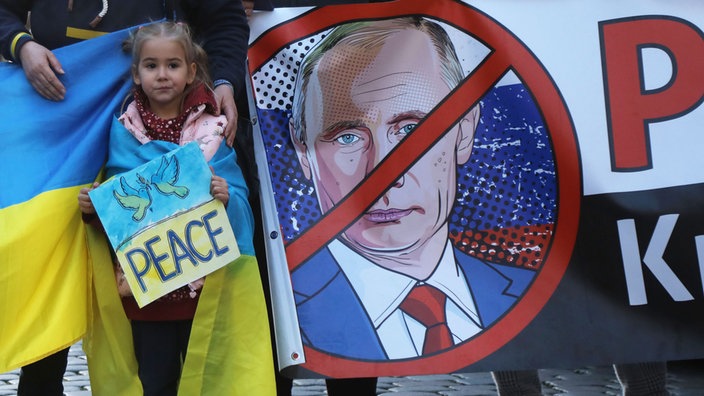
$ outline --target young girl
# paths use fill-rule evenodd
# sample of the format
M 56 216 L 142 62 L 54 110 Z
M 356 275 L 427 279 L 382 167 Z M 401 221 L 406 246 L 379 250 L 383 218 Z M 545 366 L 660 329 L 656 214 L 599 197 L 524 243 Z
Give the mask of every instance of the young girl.
M 133 168 L 189 142 L 197 141 L 205 157 L 212 167 L 211 194 L 226 206 L 241 253 L 252 256 L 254 251 L 252 241 L 253 219 L 247 199 L 248 191 L 242 174 L 236 163 L 233 150 L 223 143 L 223 132 L 228 120 L 223 116 L 217 116 L 217 106 L 206 70 L 206 56 L 202 48 L 193 42 L 188 27 L 184 23 L 164 22 L 144 26 L 135 31 L 126 42 L 123 49 L 131 51 L 132 59 L 131 72 L 134 84 L 133 100 L 111 131 L 106 176 L 110 177 Z M 193 344 L 191 328 L 198 311 L 201 292 L 206 293 L 210 284 L 202 279 L 181 288 L 147 305 L 140 309 L 118 274 L 118 288 L 125 314 L 130 321 L 134 351 L 138 367 L 138 375 L 145 395 L 177 395 L 189 341 Z M 78 199 L 84 219 L 96 213 L 86 188 L 81 190 Z M 222 282 L 232 278 L 232 265 L 207 276 L 223 278 L 213 282 L 220 286 L 233 287 Z M 261 358 L 271 360 L 270 344 L 268 355 Z M 217 356 L 235 359 L 226 353 Z M 213 317 L 213 311 L 201 315 Z M 218 324 L 231 319 L 217 319 Z M 259 304 L 264 308 L 263 295 Z

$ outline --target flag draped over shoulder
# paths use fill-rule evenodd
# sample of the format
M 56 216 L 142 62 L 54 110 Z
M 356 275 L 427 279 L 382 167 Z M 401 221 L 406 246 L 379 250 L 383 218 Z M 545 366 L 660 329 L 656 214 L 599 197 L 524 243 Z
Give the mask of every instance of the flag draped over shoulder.
M 265 301 L 253 245 L 253 216 L 247 200 L 248 191 L 240 170 L 235 166 L 236 160 L 234 150 L 223 144 L 209 163 L 215 173 L 228 181 L 230 197 L 227 211 L 241 254 L 238 259 L 207 276 L 194 319 L 179 389 L 179 395 L 275 395 L 273 357 L 271 347 Z M 137 376 L 129 323 L 124 313 L 116 287 L 105 238 L 89 228 L 91 258 L 94 262 L 94 308 L 91 325 L 84 341 L 84 348 L 87 354 L 93 395 L 129 395 L 142 394 Z M 115 119 L 110 137 L 109 159 L 106 165 L 106 173 L 108 177 L 143 164 L 178 147 L 174 143 L 155 141 L 142 145 Z
M 128 32 L 122 31 L 58 49 L 54 52 L 65 70 L 62 80 L 67 89 L 66 100 L 54 102 L 41 98 L 28 83 L 19 65 L 0 63 L 0 176 L 0 297 L 0 372 L 4 372 L 34 361 L 69 346 L 81 338 L 86 331 L 90 294 L 90 269 L 88 265 L 85 233 L 77 203 L 78 191 L 96 178 L 106 158 L 108 133 L 111 120 L 132 85 L 128 74 L 130 58 L 119 49 Z

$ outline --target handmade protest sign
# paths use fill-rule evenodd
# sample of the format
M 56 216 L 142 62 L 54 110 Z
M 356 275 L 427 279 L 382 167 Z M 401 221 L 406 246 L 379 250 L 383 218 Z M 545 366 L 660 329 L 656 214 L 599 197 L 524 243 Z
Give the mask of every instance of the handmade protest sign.
M 211 172 L 201 152 L 196 143 L 189 143 L 130 171 L 117 175 L 90 193 L 91 198 L 137 303 L 141 307 L 178 288 L 205 276 L 237 258 L 240 253 L 223 204 L 210 195 Z

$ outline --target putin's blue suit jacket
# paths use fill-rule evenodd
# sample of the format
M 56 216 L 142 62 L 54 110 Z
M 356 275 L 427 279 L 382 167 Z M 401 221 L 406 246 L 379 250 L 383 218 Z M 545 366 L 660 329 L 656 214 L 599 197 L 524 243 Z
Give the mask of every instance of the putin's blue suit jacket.
M 292 272 L 292 282 L 303 343 L 318 350 L 332 355 L 361 360 L 388 360 L 373 325 L 351 285 L 328 249 L 324 247 Z M 535 271 L 516 267 L 489 263 L 470 256 L 459 250 L 454 249 L 455 259 L 466 279 L 473 297 L 483 328 L 489 326 L 507 311 L 525 291 L 535 276 Z

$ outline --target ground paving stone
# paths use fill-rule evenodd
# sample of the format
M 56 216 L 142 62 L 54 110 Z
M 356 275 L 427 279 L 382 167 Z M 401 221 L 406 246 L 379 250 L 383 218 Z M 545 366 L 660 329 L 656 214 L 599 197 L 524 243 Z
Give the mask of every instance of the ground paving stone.
M 377 394 L 381 396 L 489 396 L 496 395 L 496 389 L 489 373 L 459 373 L 426 376 L 382 377 L 378 380 Z M 543 395 L 548 396 L 558 395 L 577 396 L 621 396 L 621 390 L 611 366 L 603 366 L 593 367 L 589 366 L 572 369 L 545 369 L 540 371 L 540 376 L 543 386 Z M 668 362 L 668 390 L 672 396 L 704 396 L 704 360 Z M 91 396 L 89 374 L 86 360 L 80 342 L 70 348 L 68 365 L 64 383 L 66 396 Z M 292 391 L 292 396 L 326 396 L 324 379 L 294 379 Z M 0 374 L 0 396 L 8 396 L 15 395 L 19 378 L 19 369 Z

